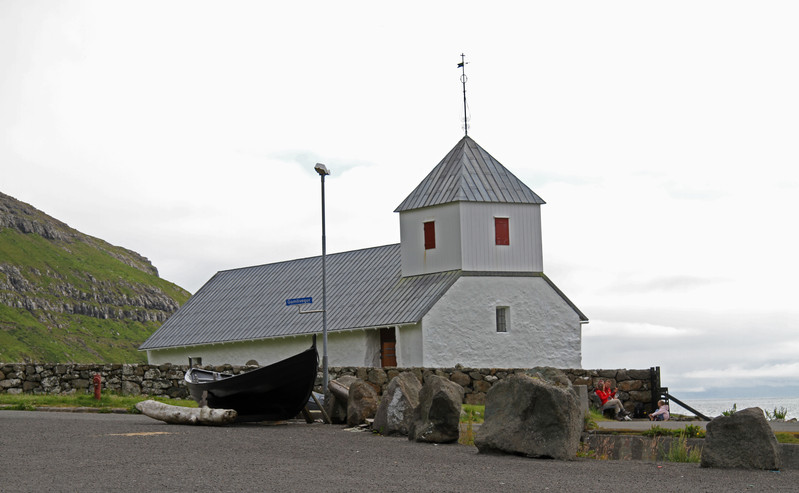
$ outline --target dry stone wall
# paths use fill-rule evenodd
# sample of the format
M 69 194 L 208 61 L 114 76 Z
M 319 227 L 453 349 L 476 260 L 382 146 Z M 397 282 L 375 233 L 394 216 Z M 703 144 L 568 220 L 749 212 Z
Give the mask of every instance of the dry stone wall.
M 101 375 L 102 389 L 133 395 L 154 395 L 185 399 L 188 395 L 183 378 L 188 367 L 184 365 L 110 364 L 0 364 L 0 393 L 18 394 L 23 393 L 40 394 L 93 393 L 92 379 L 96 373 Z M 418 368 L 405 368 L 332 367 L 328 370 L 330 380 L 350 374 L 367 382 L 381 395 L 392 378 L 405 371 L 413 372 L 421 382 L 427 374 L 439 375 L 464 387 L 464 404 L 484 404 L 486 393 L 494 383 L 517 373 L 524 373 L 528 369 Z M 613 370 L 562 369 L 574 385 L 585 385 L 590 393 L 599 379 L 610 379 L 619 390 L 618 395 L 627 409 L 632 410 L 637 402 L 649 409 L 652 399 L 653 384 L 650 380 L 650 370 L 619 369 Z M 224 365 L 203 367 L 211 370 L 236 374 L 254 369 L 254 366 L 241 366 Z M 317 391 L 321 392 L 322 375 L 320 370 L 317 379 Z
M 102 389 L 129 395 L 150 395 L 167 396 L 175 398 L 184 398 L 189 395 L 183 380 L 187 366 L 165 365 L 109 364 L 104 365 L 90 364 L 0 364 L 0 393 L 19 394 L 23 393 L 38 394 L 54 394 L 93 393 L 93 377 L 97 374 L 101 375 Z
M 336 367 L 328 369 L 330 380 L 346 375 L 351 375 L 364 380 L 373 385 L 381 395 L 392 378 L 405 371 L 412 371 L 422 382 L 426 374 L 434 374 L 448 379 L 464 387 L 464 404 L 484 404 L 486 394 L 493 384 L 511 375 L 528 371 L 528 369 L 512 369 L 439 368 L 435 369 L 425 368 L 376 368 Z M 618 388 L 617 396 L 628 410 L 632 411 L 637 403 L 641 403 L 648 412 L 655 411 L 651 409 L 652 393 L 658 383 L 652 382 L 650 369 L 601 369 L 597 370 L 581 369 L 561 369 L 574 385 L 585 385 L 590 393 L 599 379 L 612 381 L 612 386 Z

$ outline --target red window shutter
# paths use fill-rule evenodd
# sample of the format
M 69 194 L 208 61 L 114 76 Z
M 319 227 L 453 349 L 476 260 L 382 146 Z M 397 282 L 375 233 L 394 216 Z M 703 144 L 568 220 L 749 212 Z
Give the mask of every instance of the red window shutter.
M 435 221 L 430 221 L 428 222 L 424 222 L 424 246 L 426 250 L 431 249 L 435 249 L 436 245 L 435 238 Z
M 509 245 L 509 218 L 495 218 L 495 241 L 496 245 Z

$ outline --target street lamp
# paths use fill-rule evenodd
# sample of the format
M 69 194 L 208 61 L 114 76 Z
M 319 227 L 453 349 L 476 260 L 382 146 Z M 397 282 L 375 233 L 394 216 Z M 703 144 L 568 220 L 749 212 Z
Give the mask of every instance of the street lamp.
M 327 346 L 328 341 L 327 337 L 326 282 L 326 246 L 325 223 L 325 176 L 331 173 L 323 163 L 316 163 L 314 170 L 321 176 L 321 202 L 322 224 L 322 305 L 323 327 L 323 392 L 326 392 L 328 387 L 328 351 Z

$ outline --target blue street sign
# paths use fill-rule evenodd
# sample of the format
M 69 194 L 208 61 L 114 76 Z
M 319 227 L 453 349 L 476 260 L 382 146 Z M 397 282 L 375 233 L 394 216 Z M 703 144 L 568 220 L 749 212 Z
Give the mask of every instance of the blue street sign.
M 305 304 L 311 304 L 312 302 L 312 297 L 305 297 L 303 298 L 286 299 L 286 306 Z

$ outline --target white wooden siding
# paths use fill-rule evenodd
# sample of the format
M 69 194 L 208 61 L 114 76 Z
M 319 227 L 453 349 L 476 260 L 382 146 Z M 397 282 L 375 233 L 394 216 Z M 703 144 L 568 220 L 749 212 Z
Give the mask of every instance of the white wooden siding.
M 459 202 L 404 212 L 400 213 L 401 251 L 403 277 L 460 269 L 468 271 L 543 272 L 540 206 L 535 204 L 514 204 Z M 495 245 L 494 221 L 495 217 L 509 217 L 510 245 Z M 427 221 L 435 221 L 436 237 L 436 249 L 424 250 L 423 224 Z
M 403 276 L 410 276 L 461 269 L 461 235 L 460 231 L 459 208 L 457 203 L 443 205 L 409 211 L 400 213 L 401 257 Z M 429 221 L 435 221 L 436 249 L 425 250 L 424 243 L 423 223 Z
M 460 202 L 460 214 L 462 241 L 462 269 L 468 271 L 543 272 L 540 206 L 528 204 L 505 204 Z M 494 221 L 495 217 L 509 217 L 509 225 L 510 245 L 495 245 Z

